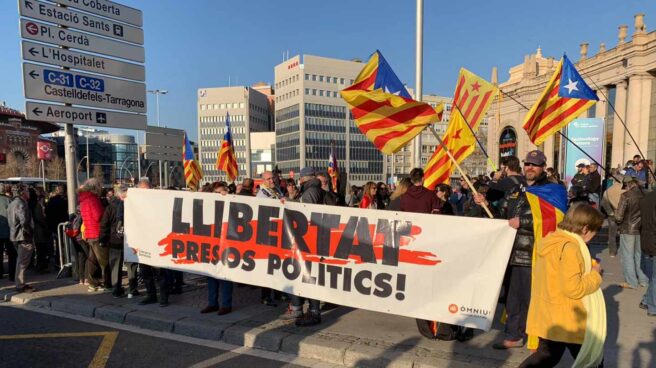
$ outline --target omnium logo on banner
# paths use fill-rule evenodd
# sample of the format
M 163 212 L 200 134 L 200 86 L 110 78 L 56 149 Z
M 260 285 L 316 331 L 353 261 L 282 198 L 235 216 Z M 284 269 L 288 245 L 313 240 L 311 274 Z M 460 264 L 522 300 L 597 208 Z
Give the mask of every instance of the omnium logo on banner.
M 286 202 L 282 203 L 277 200 L 203 193 L 140 189 L 130 189 L 125 204 L 125 261 L 143 263 L 248 284 L 268 287 L 288 293 L 342 305 L 416 318 L 439 321 L 488 330 L 491 326 L 501 284 L 516 231 L 507 225 L 507 221 L 449 216 L 404 213 Z

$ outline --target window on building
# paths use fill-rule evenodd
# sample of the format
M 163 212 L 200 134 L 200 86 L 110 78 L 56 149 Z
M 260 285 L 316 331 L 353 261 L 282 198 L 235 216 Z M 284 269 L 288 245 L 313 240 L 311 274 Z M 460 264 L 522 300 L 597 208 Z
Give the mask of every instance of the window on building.
M 323 82 L 324 81 L 324 77 L 323 76 L 319 76 L 319 82 Z
M 244 103 L 240 103 L 239 106 L 240 108 L 244 108 L 245 106 L 245 104 Z
M 344 78 L 340 78 L 340 84 L 344 84 L 345 81 Z
M 323 90 L 319 90 L 319 96 L 323 96 L 324 95 L 324 91 Z
M 316 81 L 316 77 L 318 77 L 316 75 L 312 74 L 312 81 Z
M 206 110 L 206 105 L 202 104 L 200 106 L 201 110 Z
M 316 89 L 312 89 L 312 95 L 315 96 L 316 96 L 317 92 L 317 90 Z

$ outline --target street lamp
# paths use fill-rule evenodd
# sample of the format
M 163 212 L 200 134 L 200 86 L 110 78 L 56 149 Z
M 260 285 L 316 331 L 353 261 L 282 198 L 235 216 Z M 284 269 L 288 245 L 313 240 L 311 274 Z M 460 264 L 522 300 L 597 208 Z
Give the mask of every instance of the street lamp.
M 149 90 L 146 92 L 153 94 L 155 94 L 156 98 L 157 126 L 160 127 L 160 117 L 159 100 L 159 96 L 167 94 L 169 92 L 166 90 L 162 90 L 156 89 L 154 90 Z M 162 179 L 161 172 L 162 174 L 161 160 L 159 160 L 159 178 L 160 188 L 162 188 Z
M 172 176 L 175 171 L 179 166 L 170 166 L 168 169 L 172 171 L 169 173 L 168 183 L 170 187 L 171 184 L 171 180 Z
M 122 183 L 122 171 L 125 164 L 130 157 L 126 157 L 126 158 L 123 162 L 120 168 L 119 173 L 119 183 L 123 184 Z M 129 173 L 129 168 L 128 171 Z
M 78 173 L 82 163 L 86 158 L 88 163 L 88 156 L 84 156 L 79 162 L 76 169 L 76 173 Z M 89 179 L 89 170 L 87 165 L 87 179 Z M 77 176 L 78 186 L 80 185 L 79 179 L 79 175 L 75 175 Z

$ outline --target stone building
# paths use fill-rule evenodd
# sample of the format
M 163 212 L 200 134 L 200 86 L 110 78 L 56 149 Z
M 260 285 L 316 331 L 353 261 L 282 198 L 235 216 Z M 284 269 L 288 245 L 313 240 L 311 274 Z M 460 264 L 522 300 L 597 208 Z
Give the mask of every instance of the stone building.
M 634 16 L 634 34 L 629 38 L 627 25 L 618 26 L 618 43 L 610 49 L 602 42 L 596 55 L 589 55 L 589 43 L 581 43 L 579 60 L 575 65 L 589 86 L 597 91 L 600 101 L 581 116 L 603 118 L 605 123 L 605 166 L 616 167 L 623 164 L 640 151 L 648 158 L 654 159 L 656 155 L 656 32 L 647 32 L 643 13 Z M 493 103 L 489 117 L 488 147 L 492 159 L 498 162 L 500 156 L 514 154 L 521 158 L 529 151 L 536 148 L 530 141 L 522 127 L 527 111 L 540 96 L 558 64 L 559 58 L 543 56 L 539 47 L 536 53 L 526 56 L 523 63 L 510 69 L 508 80 L 499 83 L 499 87 L 507 94 L 518 100 L 524 107 L 512 99 L 505 96 Z M 557 134 L 546 140 L 542 147 L 548 159 L 548 165 L 562 168 L 561 139 Z M 636 141 L 638 148 L 624 128 L 622 121 L 626 124 L 628 130 Z M 497 82 L 497 73 L 494 67 L 491 82 Z

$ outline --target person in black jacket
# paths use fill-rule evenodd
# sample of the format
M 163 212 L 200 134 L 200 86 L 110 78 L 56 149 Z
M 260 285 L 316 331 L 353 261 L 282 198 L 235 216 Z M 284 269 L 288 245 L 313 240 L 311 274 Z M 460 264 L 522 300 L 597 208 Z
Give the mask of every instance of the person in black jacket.
M 493 345 L 494 349 L 505 349 L 522 347 L 526 342 L 527 338 L 526 331 L 526 323 L 530 301 L 531 285 L 532 256 L 535 238 L 534 237 L 533 218 L 530 206 L 525 194 L 523 180 L 518 180 L 520 184 L 511 189 L 497 204 L 496 212 L 500 218 L 508 219 L 509 226 L 518 230 L 514 241 L 509 264 L 509 284 L 506 303 L 507 320 L 505 326 L 505 339 Z M 524 177 L 527 186 L 535 186 L 550 184 L 545 171 L 546 165 L 546 156 L 540 150 L 535 150 L 528 153 L 524 162 Z M 475 199 L 477 204 L 483 203 L 490 204 L 484 196 L 480 195 Z
M 125 292 L 122 286 L 122 272 L 124 253 L 123 255 L 124 223 L 124 201 L 127 196 L 127 187 L 123 185 L 116 189 L 116 194 L 109 202 L 109 204 L 104 213 L 100 223 L 100 242 L 101 246 L 109 248 L 109 266 L 111 270 L 111 279 L 113 287 L 112 295 L 117 298 L 123 297 Z
M 649 317 L 656 317 L 656 223 L 656 191 L 651 191 L 645 195 L 640 203 L 641 211 L 641 230 L 640 241 L 642 253 L 642 269 L 648 278 L 649 282 L 647 289 L 639 306 L 642 309 L 646 309 Z

